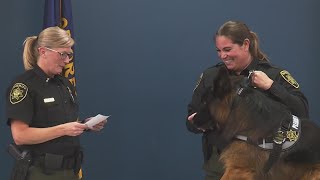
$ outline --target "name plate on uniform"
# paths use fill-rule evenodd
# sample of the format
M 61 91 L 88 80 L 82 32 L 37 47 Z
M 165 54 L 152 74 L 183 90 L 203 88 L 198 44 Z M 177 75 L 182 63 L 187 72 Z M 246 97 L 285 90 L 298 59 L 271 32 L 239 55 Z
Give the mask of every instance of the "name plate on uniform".
M 48 103 L 53 102 L 56 100 L 52 97 L 53 98 L 46 98 L 44 99 L 44 103 Z

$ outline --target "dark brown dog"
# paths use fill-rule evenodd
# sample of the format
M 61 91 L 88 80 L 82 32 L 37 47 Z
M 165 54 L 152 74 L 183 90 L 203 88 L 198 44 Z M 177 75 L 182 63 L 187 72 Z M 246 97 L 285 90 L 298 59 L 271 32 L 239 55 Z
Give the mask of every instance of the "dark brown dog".
M 224 164 L 225 170 L 222 180 L 308 180 L 320 180 L 320 128 L 313 122 L 309 120 L 299 120 L 291 114 L 289 110 L 283 105 L 275 101 L 268 97 L 263 93 L 247 84 L 248 80 L 241 76 L 229 76 L 228 72 L 225 68 L 221 68 L 214 82 L 214 88 L 210 90 L 206 97 L 207 102 L 213 123 L 219 134 L 217 137 L 218 146 L 224 147 L 220 156 L 220 161 Z M 263 141 L 274 148 L 262 148 Z M 276 152 L 275 147 L 281 147 L 277 154 Z M 275 154 L 270 156 L 271 152 Z M 294 128 L 293 132 L 290 128 Z

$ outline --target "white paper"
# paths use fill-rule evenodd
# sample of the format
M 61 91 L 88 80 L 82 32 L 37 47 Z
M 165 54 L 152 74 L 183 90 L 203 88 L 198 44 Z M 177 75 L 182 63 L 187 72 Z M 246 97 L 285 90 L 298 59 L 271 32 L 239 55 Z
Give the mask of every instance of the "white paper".
M 106 116 L 99 114 L 97 115 L 96 116 L 91 118 L 90 120 L 85 123 L 88 127 L 88 128 L 92 129 L 94 125 L 95 125 L 107 119 L 109 116 Z

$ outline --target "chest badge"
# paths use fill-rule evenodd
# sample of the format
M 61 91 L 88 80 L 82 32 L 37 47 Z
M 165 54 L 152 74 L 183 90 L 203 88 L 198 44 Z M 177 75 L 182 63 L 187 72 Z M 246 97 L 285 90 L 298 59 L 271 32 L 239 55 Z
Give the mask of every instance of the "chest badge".
M 21 83 L 16 83 L 12 88 L 10 94 L 10 100 L 11 104 L 16 104 L 24 100 L 28 92 L 28 88 L 25 84 Z
M 295 131 L 289 130 L 291 131 L 287 131 L 287 137 L 289 140 L 290 141 L 297 141 L 299 136 L 298 132 L 296 131 Z
M 297 88 L 299 88 L 299 84 L 297 82 L 291 75 L 288 71 L 284 70 L 283 69 L 280 73 L 283 78 L 290 84 L 294 87 Z

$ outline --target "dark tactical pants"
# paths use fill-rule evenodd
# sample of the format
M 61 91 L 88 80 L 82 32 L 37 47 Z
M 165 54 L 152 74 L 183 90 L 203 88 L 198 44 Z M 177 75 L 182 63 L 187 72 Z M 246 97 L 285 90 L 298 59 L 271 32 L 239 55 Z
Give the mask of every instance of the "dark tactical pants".
M 73 169 L 61 170 L 51 170 L 49 173 L 45 174 L 42 168 L 37 166 L 31 166 L 29 169 L 28 174 L 26 180 L 79 180 L 79 179 L 78 175 L 75 175 Z M 83 179 L 84 178 L 80 179 L 83 180 Z
M 210 159 L 204 162 L 203 168 L 206 174 L 205 179 L 206 180 L 219 180 L 222 176 L 224 171 L 223 169 L 223 165 L 222 163 L 217 160 L 219 160 L 219 156 L 215 147 L 212 147 L 213 151 L 211 155 Z

